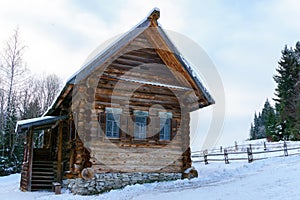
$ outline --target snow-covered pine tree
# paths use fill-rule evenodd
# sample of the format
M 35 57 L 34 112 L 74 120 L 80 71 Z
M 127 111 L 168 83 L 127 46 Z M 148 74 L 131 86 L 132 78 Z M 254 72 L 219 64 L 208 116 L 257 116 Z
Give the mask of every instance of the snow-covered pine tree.
M 279 116 L 278 122 L 276 127 L 278 127 L 276 131 L 277 135 L 282 137 L 278 139 L 290 140 L 288 139 L 299 139 L 299 129 L 297 129 L 298 124 L 297 123 L 297 107 L 299 100 L 299 95 L 296 90 L 296 86 L 299 79 L 300 68 L 299 55 L 300 46 L 299 41 L 296 45 L 295 50 L 286 46 L 282 52 L 282 56 L 280 61 L 278 62 L 277 73 L 274 77 L 274 80 L 277 84 L 275 91 L 276 98 L 274 99 L 276 103 L 276 111 L 278 112 Z
M 263 138 L 265 137 L 265 128 L 263 122 L 262 124 L 262 120 L 261 113 L 258 113 L 258 117 L 256 113 L 255 112 L 254 116 L 254 120 L 253 125 L 251 123 L 250 134 L 250 138 L 251 140 Z
M 255 113 L 254 117 L 254 121 L 255 122 L 251 123 L 250 132 L 250 138 L 251 140 L 256 139 L 266 138 L 266 137 L 272 140 L 272 136 L 274 132 L 276 124 L 276 116 L 274 108 L 273 108 L 269 102 L 269 100 L 267 99 L 261 112 L 258 113 L 258 117 L 256 113 Z
M 293 138 L 297 139 L 295 140 L 300 140 L 300 42 L 299 40 L 296 44 L 295 49 L 295 54 L 297 62 L 297 70 L 298 74 L 296 78 L 296 83 L 294 87 L 295 93 L 293 99 L 294 97 L 295 111 L 295 121 L 294 125 Z
M 262 110 L 262 123 L 264 124 L 265 128 L 265 135 L 268 140 L 274 140 L 273 135 L 274 135 L 277 121 L 277 119 L 276 115 L 275 110 L 271 105 L 269 102 L 269 100 L 267 99 Z

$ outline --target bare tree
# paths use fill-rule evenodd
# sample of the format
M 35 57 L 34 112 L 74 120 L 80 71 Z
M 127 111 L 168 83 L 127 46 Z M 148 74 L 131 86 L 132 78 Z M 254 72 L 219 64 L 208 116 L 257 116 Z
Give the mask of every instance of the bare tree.
M 1 155 L 6 157 L 16 165 L 21 166 L 20 162 L 22 159 L 23 137 L 17 133 L 13 133 L 17 120 L 37 117 L 47 110 L 59 91 L 62 81 L 57 75 L 31 75 L 29 78 L 29 73 L 23 60 L 23 55 L 25 48 L 21 43 L 19 37 L 19 31 L 17 28 L 10 39 L 5 42 L 3 50 L 0 53 L 0 146 L 2 153 Z
M 5 133 L 4 138 L 4 144 L 9 151 L 9 156 L 12 157 L 14 146 L 14 127 L 17 120 L 17 112 L 16 114 L 17 106 L 17 101 L 18 99 L 17 94 L 26 78 L 27 70 L 25 64 L 22 59 L 25 47 L 21 43 L 19 37 L 19 32 L 18 27 L 14 32 L 12 36 L 5 42 L 3 51 L 0 53 L 1 63 L 0 69 L 1 77 L 1 91 L 2 91 L 0 99 L 1 101 L 1 108 L 2 116 L 3 120 L 2 129 Z
M 43 113 L 47 110 L 52 103 L 59 91 L 62 84 L 62 81 L 57 75 L 53 74 L 49 74 L 51 75 L 47 75 L 39 76 L 42 78 L 36 79 L 35 80 L 35 86 L 36 98 L 37 96 L 39 103 L 40 101 L 40 106 L 42 110 Z
M 58 76 L 54 74 L 47 75 L 44 81 L 45 100 L 44 104 L 42 108 L 43 112 L 45 112 L 51 105 L 58 93 L 59 93 L 61 85 L 62 85 L 62 81 Z
M 32 75 L 30 79 L 26 83 L 27 86 L 22 90 L 22 95 L 20 95 L 20 115 L 22 119 L 32 118 L 34 117 L 38 117 L 44 113 L 50 106 L 58 93 L 62 84 L 61 80 L 58 76 L 54 74 L 48 75 Z
M 17 28 L 12 36 L 5 44 L 4 50 L 1 54 L 2 61 L 2 65 L 1 69 L 3 76 L 3 83 L 4 89 L 7 93 L 7 99 L 6 104 L 7 110 L 10 110 L 12 97 L 12 93 L 17 90 L 18 86 L 22 85 L 22 84 L 26 78 L 26 74 L 27 70 L 25 64 L 22 59 L 25 47 L 21 43 L 19 39 L 19 29 Z

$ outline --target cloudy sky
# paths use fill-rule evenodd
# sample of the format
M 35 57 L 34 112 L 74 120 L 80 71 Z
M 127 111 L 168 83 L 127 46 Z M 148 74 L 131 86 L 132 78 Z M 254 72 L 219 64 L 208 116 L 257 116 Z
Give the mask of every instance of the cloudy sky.
M 148 1 L 132 0 L 91 0 L 87 1 L 75 0 L 0 0 L 0 44 L 9 38 L 15 28 L 19 27 L 22 43 L 27 46 L 24 58 L 28 67 L 33 73 L 55 73 L 65 79 L 79 69 L 93 49 L 111 37 L 129 30 L 144 18 L 154 6 L 160 8 L 161 14 L 159 21 L 163 28 L 183 34 L 203 48 L 214 64 L 221 78 L 225 92 L 226 112 L 223 128 L 218 135 L 218 145 L 225 145 L 232 144 L 236 140 L 241 141 L 249 136 L 249 127 L 255 111 L 260 111 L 266 98 L 273 98 L 275 84 L 272 78 L 284 45 L 293 46 L 300 38 L 300 3 L 296 0 L 250 1 L 230 0 L 226 1 L 220 0 L 203 1 L 181 0 Z M 212 112 L 208 109 L 193 115 L 192 132 L 199 132 L 197 137 L 193 137 L 193 145 L 197 147 L 209 128 L 205 128 L 210 121 L 207 113 Z M 212 77 L 203 77 L 207 80 Z

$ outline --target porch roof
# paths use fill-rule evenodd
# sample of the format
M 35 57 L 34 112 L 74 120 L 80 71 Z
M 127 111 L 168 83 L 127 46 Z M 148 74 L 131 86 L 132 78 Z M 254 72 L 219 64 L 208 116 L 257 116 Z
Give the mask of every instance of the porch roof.
M 16 125 L 15 132 L 20 132 L 25 129 L 28 129 L 32 127 L 35 127 L 47 125 L 51 125 L 57 122 L 58 121 L 63 120 L 69 117 L 66 115 L 62 116 L 46 116 L 35 118 L 28 119 L 24 120 L 18 121 Z

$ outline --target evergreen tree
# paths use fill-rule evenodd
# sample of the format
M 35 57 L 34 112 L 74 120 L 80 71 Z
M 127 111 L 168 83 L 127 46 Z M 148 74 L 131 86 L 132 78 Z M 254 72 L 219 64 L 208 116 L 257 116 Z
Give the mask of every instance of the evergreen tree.
M 273 136 L 275 133 L 276 126 L 277 120 L 276 114 L 274 109 L 270 104 L 268 99 L 267 99 L 264 105 L 264 107 L 262 111 L 262 120 L 265 127 L 265 135 L 268 140 L 274 140 Z
M 251 123 L 250 130 L 250 140 L 252 140 L 256 139 L 256 137 L 254 129 L 253 123 Z
M 266 138 L 272 139 L 272 135 L 274 134 L 276 125 L 276 121 L 277 121 L 275 112 L 274 108 L 270 105 L 269 100 L 267 99 L 262 110 L 262 112 L 259 112 L 257 117 L 256 112 L 254 116 L 254 121 L 253 125 L 251 122 L 250 133 L 250 138 L 251 140 L 256 139 Z
M 276 70 L 278 74 L 274 76 L 274 79 L 277 84 L 277 88 L 275 90 L 275 95 L 278 97 L 274 99 L 276 102 L 276 109 L 279 115 L 276 133 L 280 138 L 286 140 L 299 138 L 299 130 L 297 127 L 299 123 L 298 118 L 299 118 L 297 109 L 299 102 L 299 92 L 297 93 L 296 87 L 299 79 L 300 67 L 299 55 L 300 47 L 300 43 L 298 42 L 295 49 L 285 47 L 282 53 L 281 59 L 278 63 L 278 67 Z

